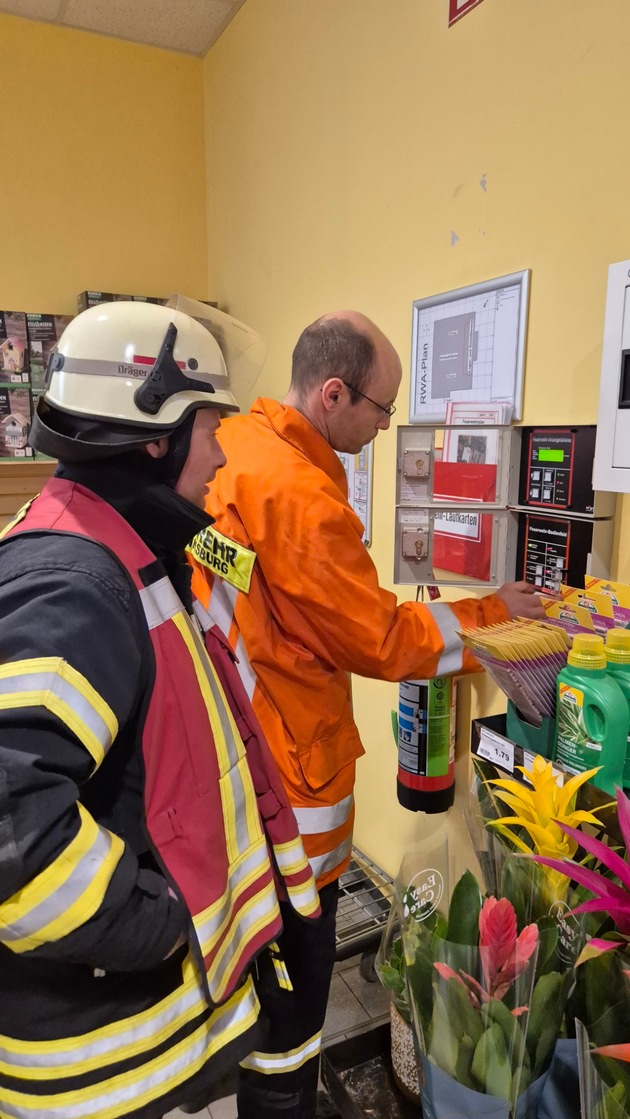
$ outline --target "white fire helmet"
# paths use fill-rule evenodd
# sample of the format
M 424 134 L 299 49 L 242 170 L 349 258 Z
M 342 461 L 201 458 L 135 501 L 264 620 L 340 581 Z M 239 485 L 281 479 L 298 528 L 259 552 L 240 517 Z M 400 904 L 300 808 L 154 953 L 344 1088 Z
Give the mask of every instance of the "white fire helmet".
M 175 429 L 193 409 L 212 406 L 224 413 L 238 412 L 240 408 L 230 390 L 228 373 L 220 347 L 212 334 L 188 314 L 160 305 L 136 301 L 118 301 L 92 307 L 78 315 L 65 329 L 49 362 L 43 398 L 45 405 L 72 416 L 146 429 L 148 440 L 157 437 L 157 430 Z

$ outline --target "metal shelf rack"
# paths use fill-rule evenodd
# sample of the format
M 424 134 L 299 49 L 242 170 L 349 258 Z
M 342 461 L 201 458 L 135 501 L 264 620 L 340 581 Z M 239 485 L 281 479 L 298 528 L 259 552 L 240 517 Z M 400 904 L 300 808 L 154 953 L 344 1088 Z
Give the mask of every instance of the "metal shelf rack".
M 362 852 L 354 846 L 349 867 L 339 879 L 339 895 L 336 925 L 336 960 L 343 960 L 360 953 L 375 952 L 387 921 L 393 897 L 394 886 L 393 879 Z

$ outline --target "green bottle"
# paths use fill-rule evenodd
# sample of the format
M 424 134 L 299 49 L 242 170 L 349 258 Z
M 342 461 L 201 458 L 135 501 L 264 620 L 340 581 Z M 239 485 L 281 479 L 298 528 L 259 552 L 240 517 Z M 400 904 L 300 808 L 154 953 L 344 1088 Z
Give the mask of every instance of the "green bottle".
M 630 629 L 614 629 L 607 632 L 606 639 L 605 652 L 607 660 L 607 672 L 609 676 L 616 680 L 624 694 L 630 710 Z M 623 781 L 624 788 L 630 788 L 630 733 L 627 742 Z
M 606 674 L 607 664 L 603 638 L 595 634 L 575 634 L 567 665 L 557 676 L 556 747 L 555 760 L 569 772 L 578 773 L 598 766 L 603 768 L 593 777 L 593 783 L 611 796 L 615 796 L 615 787 L 622 785 L 630 720 L 630 714 L 627 701 L 618 683 Z

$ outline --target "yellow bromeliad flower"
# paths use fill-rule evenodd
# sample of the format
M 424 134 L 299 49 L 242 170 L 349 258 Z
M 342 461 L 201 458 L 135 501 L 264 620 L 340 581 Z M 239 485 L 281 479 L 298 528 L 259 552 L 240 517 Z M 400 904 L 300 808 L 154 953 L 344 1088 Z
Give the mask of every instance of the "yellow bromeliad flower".
M 571 858 L 577 849 L 577 843 L 563 832 L 556 821 L 574 828 L 586 823 L 602 826 L 595 812 L 574 809 L 578 789 L 597 773 L 599 767 L 588 770 L 573 776 L 562 785 L 557 784 L 557 775 L 553 774 L 552 763 L 537 755 L 534 759 L 531 771 L 524 767 L 517 767 L 531 783 L 532 788 L 518 781 L 507 779 L 492 779 L 487 782 L 496 789 L 496 796 L 512 809 L 514 815 L 501 817 L 487 822 L 511 842 L 517 850 L 527 853 L 532 851 L 545 856 L 560 858 L 564 857 Z M 510 825 L 522 828 L 529 835 L 531 842 L 527 843 Z M 601 807 L 608 808 L 615 801 Z
M 487 825 L 493 828 L 517 850 L 528 854 L 532 852 L 552 858 L 571 858 L 577 849 L 577 842 L 560 829 L 559 822 L 575 828 L 585 823 L 602 826 L 595 812 L 576 810 L 575 805 L 577 793 L 580 787 L 595 775 L 600 766 L 570 777 L 562 786 L 558 784 L 550 762 L 539 755 L 534 758 L 531 770 L 524 767 L 517 767 L 531 783 L 531 787 L 516 780 L 506 779 L 491 779 L 486 783 L 495 789 L 494 795 L 502 801 L 512 810 L 513 814 L 486 821 Z M 569 879 L 552 868 L 545 868 L 547 887 L 544 892 L 550 900 L 563 898 L 567 893 Z M 529 836 L 529 842 L 514 830 L 516 826 Z M 615 802 L 601 806 L 606 809 Z

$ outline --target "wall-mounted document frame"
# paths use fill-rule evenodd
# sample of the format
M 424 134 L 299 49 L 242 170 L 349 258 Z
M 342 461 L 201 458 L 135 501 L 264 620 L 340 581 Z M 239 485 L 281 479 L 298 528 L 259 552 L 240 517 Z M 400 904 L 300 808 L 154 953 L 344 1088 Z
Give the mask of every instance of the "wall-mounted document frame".
M 448 400 L 489 402 L 500 401 L 512 404 L 514 421 L 522 419 L 522 405 L 530 273 L 529 269 L 414 301 L 412 308 L 411 384 L 410 391 L 410 424 L 444 424 Z
M 373 449 L 373 443 L 369 443 L 363 447 L 359 453 L 354 455 L 347 452 L 336 452 L 344 467 L 348 484 L 348 502 L 361 521 L 364 526 L 363 541 L 366 547 L 370 547 L 372 528 Z

